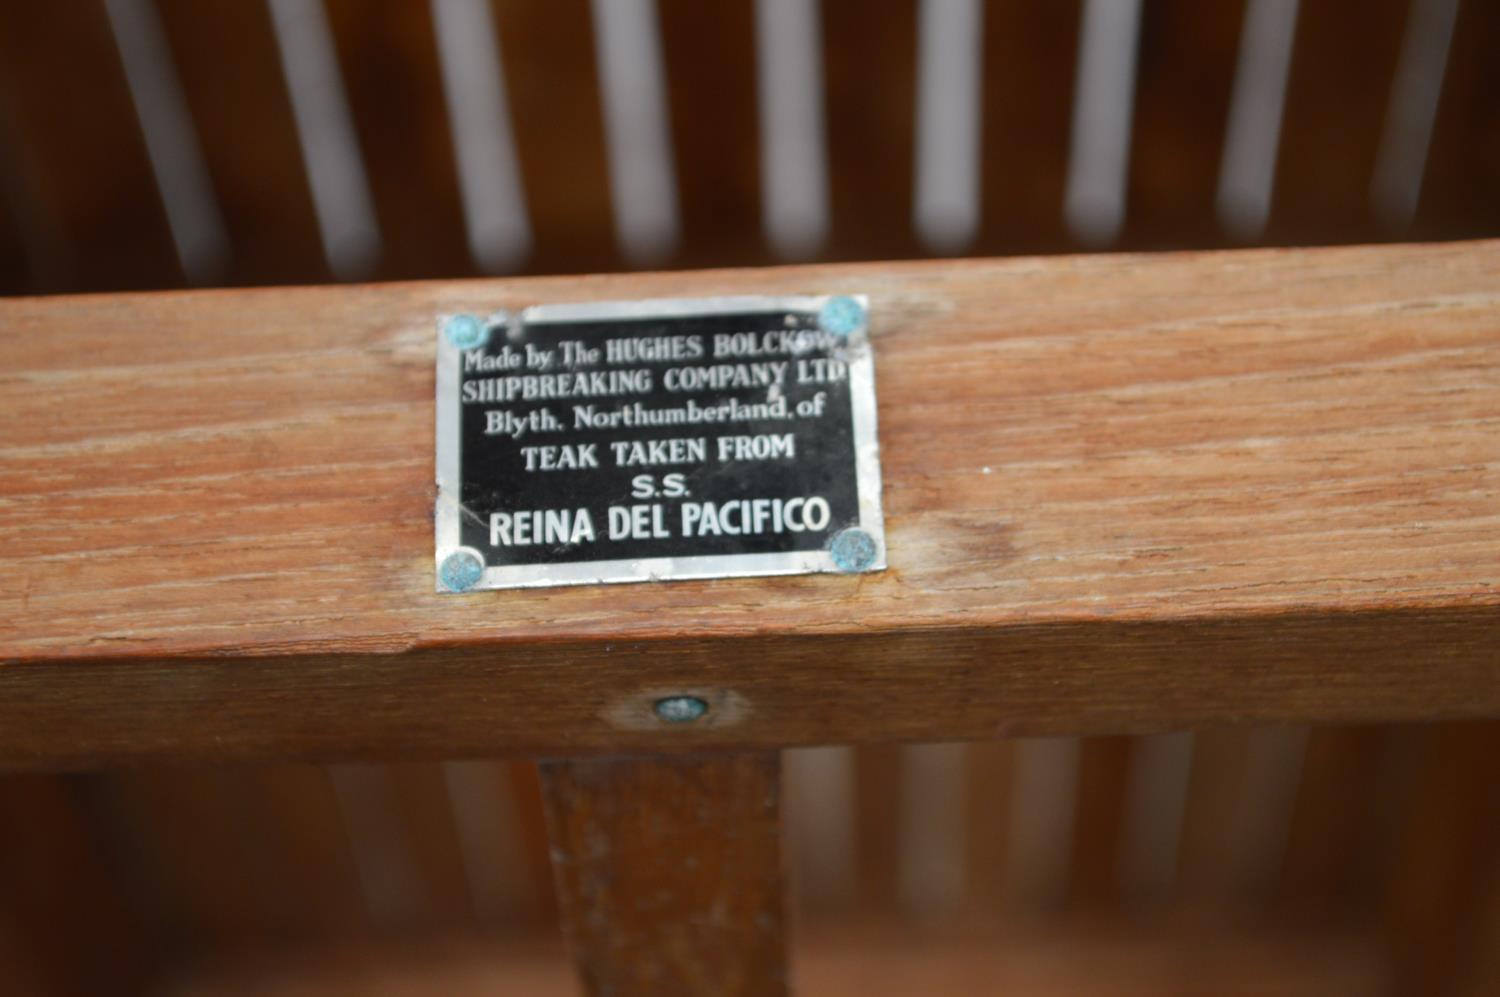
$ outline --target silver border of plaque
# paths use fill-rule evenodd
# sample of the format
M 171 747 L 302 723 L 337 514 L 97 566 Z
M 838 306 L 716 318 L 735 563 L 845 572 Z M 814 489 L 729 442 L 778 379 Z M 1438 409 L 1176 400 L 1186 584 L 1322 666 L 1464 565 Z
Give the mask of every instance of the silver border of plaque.
M 435 591 L 450 594 L 488 589 L 847 572 L 836 563 L 828 545 L 818 550 L 493 566 L 485 565 L 477 581 L 457 591 L 442 581 L 442 568 L 448 557 L 465 552 L 484 564 L 483 551 L 460 546 L 460 445 L 461 403 L 459 391 L 461 349 L 449 342 L 442 329 L 451 313 L 437 316 L 436 389 L 436 424 Z M 604 319 L 677 318 L 741 313 L 786 311 L 817 315 L 832 298 L 850 297 L 864 309 L 865 323 L 848 334 L 847 348 L 859 516 L 858 522 L 840 524 L 829 532 L 830 541 L 840 530 L 856 527 L 868 534 L 875 544 L 874 558 L 861 572 L 879 571 L 887 568 L 872 352 L 868 335 L 869 299 L 864 295 L 801 295 L 793 296 L 729 296 L 695 299 L 668 299 L 536 305 L 517 313 L 497 312 L 482 317 L 494 334 L 518 338 L 526 327 Z

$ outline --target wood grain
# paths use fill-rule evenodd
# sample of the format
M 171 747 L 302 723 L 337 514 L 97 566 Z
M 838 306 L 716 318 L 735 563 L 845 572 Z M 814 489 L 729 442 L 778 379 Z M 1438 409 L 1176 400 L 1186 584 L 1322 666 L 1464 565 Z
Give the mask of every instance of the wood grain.
M 357 758 L 640 751 L 1025 734 L 1143 732 L 1225 721 L 1362 721 L 1495 715 L 1500 709 L 1500 244 L 896 264 L 280 290 L 0 301 L 0 412 L 0 764 L 43 768 L 125 758 Z M 871 293 L 890 570 L 863 577 L 818 576 L 446 595 L 432 593 L 432 354 L 436 313 L 557 301 L 793 291 Z M 714 707 L 701 723 L 663 727 L 650 711 L 653 698 L 681 690 L 704 695 Z
M 587 992 L 596 995 L 770 995 L 786 993 L 779 804 L 779 758 L 773 753 L 702 758 L 550 761 L 541 766 L 563 925 Z

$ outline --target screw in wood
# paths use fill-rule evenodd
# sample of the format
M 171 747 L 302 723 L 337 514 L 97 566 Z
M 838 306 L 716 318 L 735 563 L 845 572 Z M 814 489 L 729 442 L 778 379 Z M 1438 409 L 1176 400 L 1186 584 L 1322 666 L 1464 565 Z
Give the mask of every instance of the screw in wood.
M 448 555 L 443 561 L 439 570 L 440 581 L 447 589 L 457 592 L 465 591 L 473 587 L 483 575 L 484 563 L 475 553 L 469 550 L 458 550 Z
M 823 305 L 819 312 L 818 320 L 820 328 L 824 331 L 837 336 L 848 336 L 864 328 L 867 321 L 866 311 L 859 301 L 849 296 L 836 296 L 828 299 Z
M 862 572 L 870 568 L 875 562 L 878 552 L 876 541 L 868 532 L 856 527 L 852 527 L 843 530 L 836 534 L 830 543 L 829 550 L 835 565 L 840 571 L 849 573 Z
M 441 326 L 444 335 L 452 346 L 458 349 L 472 349 L 480 347 L 487 341 L 490 331 L 490 326 L 475 315 L 464 313 L 446 316 L 442 321 Z
M 681 695 L 659 699 L 654 704 L 654 711 L 659 719 L 667 723 L 677 724 L 694 722 L 704 716 L 708 711 L 708 704 L 704 699 L 695 696 Z

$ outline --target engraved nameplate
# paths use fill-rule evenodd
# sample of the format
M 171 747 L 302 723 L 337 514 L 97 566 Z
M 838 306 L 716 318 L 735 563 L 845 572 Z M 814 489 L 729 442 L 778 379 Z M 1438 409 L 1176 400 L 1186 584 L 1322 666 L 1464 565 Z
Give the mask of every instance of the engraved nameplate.
M 527 586 L 876 570 L 886 567 L 873 374 L 865 297 L 797 296 L 544 305 L 509 314 L 441 316 L 438 323 L 436 419 L 437 427 L 436 585 L 440 592 Z

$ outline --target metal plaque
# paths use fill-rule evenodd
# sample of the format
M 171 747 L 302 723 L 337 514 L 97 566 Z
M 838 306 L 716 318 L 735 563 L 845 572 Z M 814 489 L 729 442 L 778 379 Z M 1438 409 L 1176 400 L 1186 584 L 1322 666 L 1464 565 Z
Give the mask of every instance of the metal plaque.
M 867 298 L 860 296 L 796 296 L 544 305 L 513 313 L 440 315 L 436 365 L 436 586 L 440 593 L 525 586 L 879 570 L 886 565 Z

